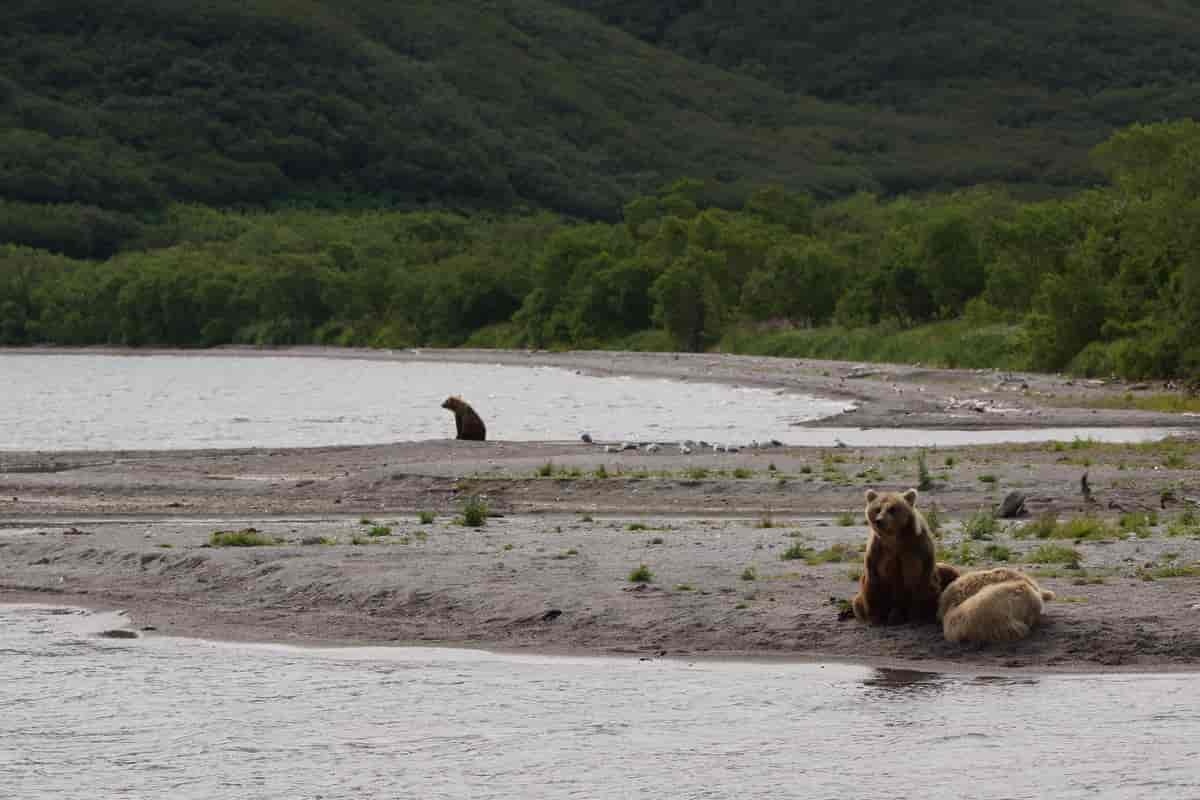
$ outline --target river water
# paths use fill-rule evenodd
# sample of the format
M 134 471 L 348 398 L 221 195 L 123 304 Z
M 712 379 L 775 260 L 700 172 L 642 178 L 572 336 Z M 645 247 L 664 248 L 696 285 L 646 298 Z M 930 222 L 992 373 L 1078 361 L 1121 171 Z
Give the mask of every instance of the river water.
M 0 606 L 0 798 L 42 799 L 175 798 L 739 798 L 1186 798 L 1200 796 L 1200 694 L 1193 675 L 1143 674 L 1016 677 L 957 676 L 841 665 L 511 656 L 474 651 L 421 648 L 304 649 L 163 638 L 104 640 L 96 632 L 122 624 L 120 616 L 35 606 Z
M 838 414 L 846 403 L 756 388 L 621 377 L 591 377 L 556 368 L 399 362 L 332 358 L 139 356 L 0 354 L 0 383 L 6 394 L 0 409 L 0 449 L 162 449 L 311 446 L 421 440 L 454 437 L 453 415 L 439 406 L 451 394 L 461 394 L 484 417 L 490 440 L 577 440 L 584 431 L 604 441 L 690 439 L 737 443 L 788 437 L 790 423 Z
M 623 377 L 592 377 L 557 368 L 398 362 L 334 358 L 0 354 L 0 384 L 5 390 L 0 409 L 0 450 L 75 450 L 293 447 L 423 440 L 454 436 L 453 417 L 439 405 L 450 394 L 462 394 L 484 417 L 491 440 L 575 440 L 586 431 L 598 441 L 679 441 L 689 439 L 736 445 L 775 439 L 788 444 L 815 446 L 945 446 L 1006 441 L 1049 441 L 1088 437 L 1106 441 L 1143 441 L 1168 435 L 1165 429 L 1053 429 L 1004 431 L 804 429 L 793 424 L 841 413 L 846 403 L 759 388 Z

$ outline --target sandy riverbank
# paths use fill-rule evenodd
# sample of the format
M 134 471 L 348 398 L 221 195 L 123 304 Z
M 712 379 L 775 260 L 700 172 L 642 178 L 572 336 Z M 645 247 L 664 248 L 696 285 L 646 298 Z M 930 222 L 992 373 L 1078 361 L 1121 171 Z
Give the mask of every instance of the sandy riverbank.
M 288 642 L 431 642 L 578 652 L 695 655 L 825 656 L 936 667 L 1066 669 L 1195 667 L 1200 664 L 1200 583 L 1190 566 L 1200 562 L 1200 533 L 1169 537 L 1167 528 L 1200 492 L 1200 439 L 1148 445 L 996 445 L 933 450 L 926 456 L 936 484 L 921 500 L 951 517 L 943 533 L 945 550 L 989 564 L 988 545 L 1009 548 L 1011 562 L 1038 571 L 1060 597 L 1033 638 L 1009 647 L 965 648 L 944 643 L 936 627 L 873 629 L 839 619 L 835 601 L 853 595 L 863 488 L 912 486 L 918 477 L 914 450 L 887 448 L 776 448 L 731 454 L 611 453 L 581 443 L 429 442 L 297 450 L 0 454 L 0 601 L 38 599 L 128 608 L 135 624 L 171 634 Z M 384 353 L 333 351 L 334 357 L 409 358 L 555 365 L 584 371 L 762 385 L 854 400 L 860 408 L 835 424 L 960 428 L 1135 425 L 1197 428 L 1194 417 L 1064 407 L 1066 397 L 1093 398 L 1129 387 L 1068 384 L 1057 377 L 1022 375 L 1008 382 L 995 374 L 773 359 L 632 354 Z M 1027 493 L 1030 511 L 1115 518 L 1121 511 L 1157 510 L 1160 523 L 1137 535 L 1077 544 L 1082 571 L 1028 562 L 1039 543 L 1002 530 L 987 542 L 965 538 L 959 522 L 1014 489 Z M 205 547 L 212 531 L 249 526 L 286 541 L 278 546 L 234 549 Z M 483 495 L 499 516 L 478 530 L 453 524 L 458 507 L 470 495 Z M 816 557 L 841 544 L 848 560 L 814 564 L 780 557 L 797 542 Z M 645 562 L 656 575 L 647 585 L 629 583 L 629 571 Z M 389 535 L 369 538 L 363 518 L 392 529 Z M 1087 470 L 1095 498 L 1085 502 L 1078 488 Z M 1183 577 L 1145 579 L 1174 565 Z M 430 526 L 418 523 L 418 510 L 438 514 Z M 837 525 L 838 512 L 852 512 L 852 525 Z M 547 462 L 555 465 L 552 478 L 536 475 Z M 327 350 L 302 350 L 298 356 L 331 355 Z

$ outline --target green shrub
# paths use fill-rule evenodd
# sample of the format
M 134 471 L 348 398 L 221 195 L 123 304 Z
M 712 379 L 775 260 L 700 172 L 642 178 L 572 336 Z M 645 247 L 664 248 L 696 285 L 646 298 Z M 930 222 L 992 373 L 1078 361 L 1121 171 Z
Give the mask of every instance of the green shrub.
M 1027 554 L 1025 558 L 1029 563 L 1040 564 L 1063 564 L 1071 568 L 1078 568 L 1082 557 L 1080 553 L 1073 548 L 1054 544 L 1042 544 Z
M 647 565 L 643 563 L 636 568 L 632 570 L 628 577 L 629 582 L 638 583 L 648 583 L 652 582 L 654 578 L 654 574 Z
M 262 534 L 253 527 L 236 531 L 214 531 L 209 538 L 209 545 L 215 547 L 245 547 L 270 546 L 282 544 L 284 540 Z
M 489 510 L 487 503 L 477 496 L 470 496 L 465 502 L 461 511 L 461 515 L 457 521 L 461 525 L 469 527 L 481 527 L 485 525 Z

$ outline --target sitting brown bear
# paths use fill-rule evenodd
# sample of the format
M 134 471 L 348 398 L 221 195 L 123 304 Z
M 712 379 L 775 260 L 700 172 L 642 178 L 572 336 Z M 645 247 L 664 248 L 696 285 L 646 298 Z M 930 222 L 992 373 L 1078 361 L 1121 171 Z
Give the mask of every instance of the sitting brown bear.
M 458 396 L 450 396 L 444 402 L 441 407 L 454 412 L 457 434 L 456 438 L 462 440 L 469 440 L 482 441 L 486 440 L 486 428 L 482 420 L 472 407 Z
M 866 492 L 866 517 L 871 529 L 864 559 L 864 569 L 860 581 L 860 591 L 852 602 L 856 619 L 873 624 L 894 624 L 906 622 L 935 622 L 937 613 L 939 596 L 943 587 L 958 577 L 958 570 L 949 565 L 935 563 L 935 549 L 928 523 L 916 508 L 917 490 L 911 489 L 902 494 L 870 490 Z

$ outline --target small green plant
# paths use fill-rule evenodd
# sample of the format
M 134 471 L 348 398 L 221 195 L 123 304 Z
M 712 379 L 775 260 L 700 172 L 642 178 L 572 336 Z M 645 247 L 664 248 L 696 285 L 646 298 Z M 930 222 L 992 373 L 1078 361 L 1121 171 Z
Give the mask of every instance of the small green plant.
M 173 549 L 174 545 L 170 543 L 158 543 L 157 547 L 165 549 Z
M 1200 576 L 1200 566 L 1190 565 L 1164 565 L 1153 567 L 1139 567 L 1136 574 L 1141 579 L 1145 581 L 1151 581 L 1159 579 L 1163 579 Z
M 856 582 L 860 581 L 863 573 L 861 567 L 857 567 L 847 570 L 847 576 L 851 581 Z
M 505 551 L 510 551 L 514 549 L 514 545 L 511 543 L 507 543 L 501 548 Z
M 284 540 L 262 534 L 254 528 L 247 528 L 236 531 L 216 531 L 211 534 L 208 544 L 213 547 L 245 547 L 270 546 L 282 544 Z
M 836 516 L 835 520 L 838 525 L 842 527 L 849 527 L 855 525 L 858 516 L 851 512 L 847 511 L 841 513 Z
M 665 540 L 663 537 L 659 536 L 660 537 L 655 537 L 650 540 L 650 544 L 655 545 L 660 545 L 664 544 Z
M 1176 453 L 1170 453 L 1164 460 L 1164 466 L 1173 469 L 1186 469 L 1190 467 L 1190 463 L 1182 454 Z
M 1123 531 L 1136 533 L 1157 525 L 1158 523 L 1158 516 L 1156 512 L 1151 511 L 1149 512 L 1128 512 L 1121 515 L 1118 522 L 1119 528 Z
M 964 535 L 973 540 L 992 540 L 999 529 L 999 523 L 991 512 L 981 510 L 966 520 L 963 525 Z
M 359 519 L 359 524 L 365 526 L 374 524 L 373 520 L 365 516 L 364 516 Z
M 1181 513 L 1168 525 L 1167 534 L 1172 537 L 1185 536 L 1200 536 L 1200 515 L 1190 509 Z
M 594 470 L 593 474 L 594 478 L 601 480 L 607 479 L 610 476 L 605 466 L 606 465 L 601 464 Z
M 945 466 L 948 468 L 954 467 L 957 462 L 954 456 L 947 456 L 944 461 Z
M 806 560 L 813 557 L 813 551 L 800 542 L 796 541 L 780 554 L 780 560 Z
M 739 602 L 734 606 L 735 610 L 744 610 L 749 608 L 749 604 L 745 602 Z
M 692 480 L 702 480 L 708 478 L 710 474 L 708 469 L 701 467 L 694 467 L 685 471 L 685 475 Z
M 537 468 L 536 473 L 537 477 L 550 477 L 554 474 L 555 468 L 553 462 L 548 461 Z
M 472 496 L 467 498 L 461 510 L 461 515 L 458 519 L 459 524 L 468 527 L 473 527 L 477 528 L 485 525 L 489 510 L 486 502 L 477 496 Z
M 940 531 L 942 522 L 940 511 L 936 503 L 932 503 L 929 509 L 925 512 L 924 516 L 931 532 L 936 536 L 940 536 Z
M 733 477 L 736 479 L 750 479 L 753 475 L 752 470 L 741 467 L 733 469 Z
M 1029 563 L 1038 564 L 1062 564 L 1071 569 L 1078 569 L 1082 556 L 1075 548 L 1054 544 L 1042 544 L 1027 554 L 1026 559 Z
M 648 526 L 642 523 L 630 523 L 626 526 L 626 530 L 632 532 L 644 531 L 649 530 Z
M 990 484 L 993 484 L 997 482 L 997 477 L 992 474 L 982 474 L 977 477 L 979 482 Z
M 631 571 L 628 577 L 629 582 L 636 583 L 648 583 L 652 582 L 654 577 L 653 573 L 647 565 L 643 563 Z
M 769 529 L 775 527 L 775 522 L 768 512 L 762 516 L 755 526 L 760 529 Z
M 1012 555 L 1011 551 L 1007 546 L 999 545 L 993 543 L 984 548 L 983 555 L 986 560 L 1000 562 L 1008 562 Z
M 575 556 L 579 553 L 578 549 L 574 548 L 570 548 L 564 553 L 568 556 Z
M 933 488 L 933 480 L 927 465 L 925 450 L 921 450 L 918 455 L 917 465 L 918 469 L 918 483 L 917 488 L 921 491 L 927 491 Z
M 855 560 L 859 557 L 852 546 L 840 543 L 835 543 L 828 548 L 818 552 L 812 553 L 805 559 L 808 564 L 813 566 L 825 563 L 835 563 Z
M 800 466 L 799 472 L 803 474 L 812 474 L 813 470 L 811 466 L 807 465 Z
M 435 520 L 435 516 L 434 512 L 422 511 L 417 514 L 419 523 L 424 525 L 433 524 Z
M 1094 439 L 1075 437 L 1070 445 L 1070 449 L 1074 450 L 1087 449 L 1093 447 L 1096 443 Z
M 368 530 L 367 535 L 371 537 L 382 537 L 391 535 L 392 530 L 389 526 L 376 525 Z
M 694 591 L 694 587 L 691 585 L 686 583 L 676 584 L 675 589 L 676 591 L 687 592 Z
M 595 521 L 593 516 L 589 514 L 586 514 L 580 517 L 580 523 L 591 523 Z
M 769 472 L 776 472 L 777 470 L 777 466 L 773 463 L 775 462 L 772 462 L 768 464 L 767 469 Z
M 757 581 L 758 575 L 755 566 L 747 566 L 740 575 L 742 581 Z

